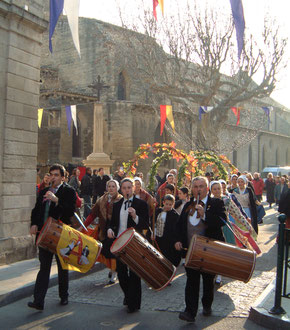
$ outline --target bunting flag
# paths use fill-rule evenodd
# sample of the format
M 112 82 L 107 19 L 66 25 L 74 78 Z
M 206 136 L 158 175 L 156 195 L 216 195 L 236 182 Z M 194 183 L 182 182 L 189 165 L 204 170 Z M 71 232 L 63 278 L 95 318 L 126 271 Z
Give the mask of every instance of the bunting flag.
M 69 134 L 70 136 L 71 126 L 72 115 L 71 110 L 71 106 L 65 106 L 66 112 L 67 123 L 68 127 Z
M 80 0 L 65 0 L 64 3 L 64 9 L 67 15 L 67 17 L 72 36 L 73 41 L 76 49 L 80 57 L 81 57 L 80 52 L 79 35 L 78 28 L 78 24 L 79 10 Z
M 39 109 L 38 110 L 38 127 L 41 128 L 43 113 L 43 108 Z
M 162 135 L 166 119 L 168 118 L 170 124 L 174 132 L 175 132 L 175 125 L 173 117 L 172 106 L 168 105 L 160 105 L 160 118 L 161 122 L 160 127 L 160 135 Z
M 230 0 L 233 18 L 236 31 L 237 44 L 238 48 L 238 58 L 240 59 L 244 44 L 244 36 L 245 24 L 242 0 Z
M 199 111 L 199 119 L 201 122 L 202 116 L 202 115 L 207 113 L 211 111 L 213 108 L 212 106 L 200 106 Z
M 71 105 L 70 108 L 71 106 L 71 111 L 72 119 L 74 123 L 74 125 L 76 129 L 76 135 L 78 135 L 77 119 L 76 109 L 76 105 Z
M 157 22 L 157 15 L 156 8 L 159 4 L 160 6 L 160 8 L 163 15 L 164 13 L 164 0 L 153 0 L 153 15 L 155 18 Z
M 268 124 L 270 124 L 270 108 L 268 107 L 262 107 L 262 108 L 264 111 L 268 119 Z
M 236 126 L 238 126 L 240 122 L 240 113 L 241 107 L 231 107 L 232 112 L 234 113 L 237 119 Z
M 64 0 L 50 0 L 50 10 L 49 29 L 49 47 L 51 54 L 52 52 L 52 43 L 51 39 L 53 34 L 59 17 L 63 10 L 64 4 Z
M 49 49 L 52 54 L 52 43 L 51 39 L 53 35 L 59 17 L 64 9 L 66 13 L 74 44 L 77 51 L 80 57 L 80 51 L 79 38 L 78 27 L 79 5 L 79 0 L 50 0 L 50 9 L 49 32 Z

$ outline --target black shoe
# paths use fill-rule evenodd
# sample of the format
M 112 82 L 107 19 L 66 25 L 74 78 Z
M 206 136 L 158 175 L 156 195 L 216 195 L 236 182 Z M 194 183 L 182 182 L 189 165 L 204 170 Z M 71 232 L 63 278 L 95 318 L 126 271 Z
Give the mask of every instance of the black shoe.
M 124 298 L 123 303 L 124 306 L 127 306 L 128 304 L 126 298 Z
M 212 309 L 211 308 L 205 309 L 207 308 L 204 308 L 202 314 L 205 316 L 210 316 L 212 313 Z
M 108 284 L 110 285 L 115 284 L 115 281 L 113 280 L 109 280 Z
M 129 308 L 128 306 L 127 311 L 127 313 L 134 313 L 138 311 L 140 309 L 136 308 Z
M 186 311 L 182 312 L 180 312 L 179 315 L 179 319 L 189 322 L 195 322 L 195 317 L 193 315 Z
M 33 308 L 39 310 L 43 310 L 44 308 L 44 306 L 36 303 L 34 302 L 28 302 L 28 307 Z
M 64 305 L 62 306 L 68 305 L 68 298 L 62 298 L 60 302 L 60 305 Z

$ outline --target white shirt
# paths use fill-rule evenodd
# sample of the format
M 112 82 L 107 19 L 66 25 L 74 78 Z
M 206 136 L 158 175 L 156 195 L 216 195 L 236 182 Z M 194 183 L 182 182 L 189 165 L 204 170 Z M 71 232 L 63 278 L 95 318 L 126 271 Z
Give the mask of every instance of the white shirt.
M 201 219 L 199 218 L 197 218 L 197 211 L 195 211 L 193 215 L 188 217 L 189 221 L 191 224 L 191 225 L 195 226 L 199 224 L 197 223 L 199 223 Z M 208 198 L 208 194 L 204 199 L 202 199 L 203 204 L 204 202 L 204 207 L 205 209 L 206 205 Z
M 132 203 L 133 199 L 133 195 L 132 197 L 128 199 L 130 200 L 124 199 L 123 203 L 120 210 L 120 218 L 119 229 L 117 237 L 118 237 L 127 229 L 128 219 L 129 212 L 128 211 L 128 207 L 130 207 Z M 136 224 L 138 224 L 139 220 L 137 214 L 135 219 L 133 219 Z M 128 202 L 129 201 L 129 204 Z

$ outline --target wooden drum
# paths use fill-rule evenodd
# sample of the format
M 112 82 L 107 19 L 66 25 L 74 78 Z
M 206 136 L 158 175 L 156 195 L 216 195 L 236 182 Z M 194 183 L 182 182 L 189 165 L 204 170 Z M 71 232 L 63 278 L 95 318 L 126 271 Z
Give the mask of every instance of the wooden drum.
M 118 237 L 114 242 L 110 250 L 114 254 L 152 288 L 157 291 L 161 290 L 167 286 L 171 282 L 175 275 L 176 271 L 176 267 L 169 261 L 143 237 L 132 228 L 129 228 Z
M 206 273 L 217 274 L 232 278 L 233 279 L 240 280 L 246 283 L 250 280 L 255 267 L 256 259 L 256 252 L 246 249 L 241 249 L 234 245 L 200 236 L 194 235 L 191 241 L 185 260 L 185 267 L 192 268 Z
M 46 221 L 41 230 L 39 234 L 37 239 L 36 244 L 37 245 L 55 254 L 57 253 L 56 249 L 61 236 L 62 231 L 63 229 L 63 225 L 61 222 L 49 217 Z

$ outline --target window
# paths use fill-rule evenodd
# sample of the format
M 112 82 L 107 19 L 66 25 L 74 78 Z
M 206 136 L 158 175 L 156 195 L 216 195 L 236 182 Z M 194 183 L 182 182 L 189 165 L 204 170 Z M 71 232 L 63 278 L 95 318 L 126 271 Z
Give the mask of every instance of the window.
M 119 75 L 118 79 L 118 83 L 117 96 L 118 100 L 126 100 L 126 83 L 125 78 L 123 73 L 122 71 Z

